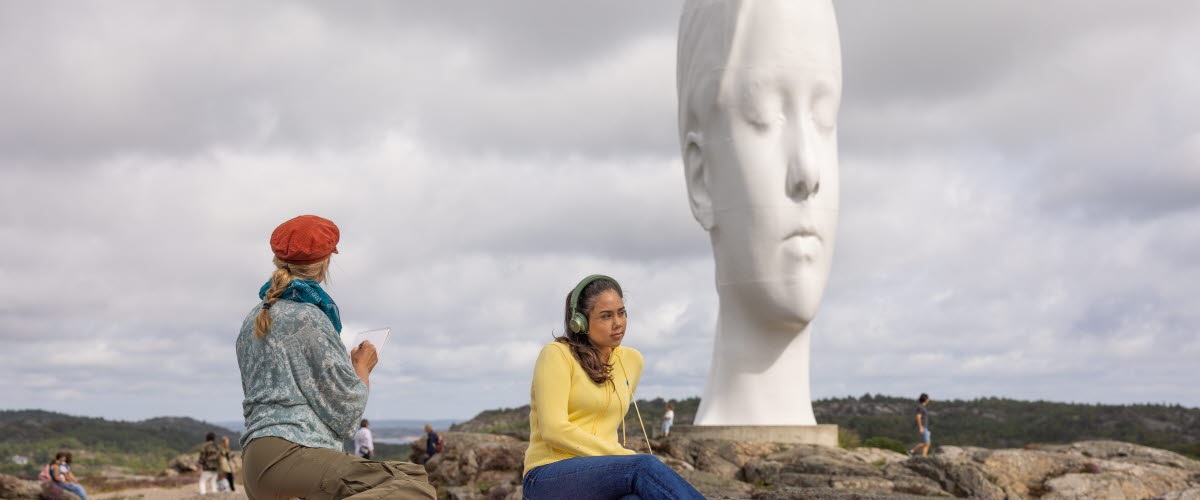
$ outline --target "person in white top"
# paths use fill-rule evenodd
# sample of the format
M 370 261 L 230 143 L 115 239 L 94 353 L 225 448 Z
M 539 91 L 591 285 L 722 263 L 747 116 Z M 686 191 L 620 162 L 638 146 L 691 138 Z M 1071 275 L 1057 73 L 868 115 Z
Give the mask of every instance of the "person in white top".
M 668 403 L 666 406 L 666 410 L 662 418 L 662 437 L 668 437 L 670 429 L 673 423 L 674 418 L 673 403 Z
M 363 418 L 360 429 L 355 434 L 353 439 L 355 450 L 355 454 L 363 458 L 370 459 L 373 455 L 373 439 L 371 431 L 369 429 L 369 421 Z

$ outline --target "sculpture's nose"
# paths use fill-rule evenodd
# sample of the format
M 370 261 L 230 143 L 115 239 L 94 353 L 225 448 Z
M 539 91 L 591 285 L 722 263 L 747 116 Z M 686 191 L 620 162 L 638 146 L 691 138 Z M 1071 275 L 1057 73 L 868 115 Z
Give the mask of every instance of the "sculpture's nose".
M 796 126 L 797 130 L 790 131 L 786 154 L 787 168 L 786 188 L 788 196 L 797 201 L 804 201 L 816 195 L 820 188 L 820 169 L 814 153 L 810 138 L 812 131 L 806 131 L 801 127 Z

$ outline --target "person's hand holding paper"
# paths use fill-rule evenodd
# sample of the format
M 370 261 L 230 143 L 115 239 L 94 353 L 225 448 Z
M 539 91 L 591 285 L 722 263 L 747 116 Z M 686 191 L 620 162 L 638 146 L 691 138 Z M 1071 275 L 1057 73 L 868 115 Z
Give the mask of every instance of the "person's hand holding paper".
M 385 328 L 357 333 L 351 342 L 346 342 L 347 338 L 343 335 L 343 341 L 349 352 L 352 364 L 356 373 L 369 388 L 369 375 L 378 361 L 380 355 L 390 333 L 390 328 Z

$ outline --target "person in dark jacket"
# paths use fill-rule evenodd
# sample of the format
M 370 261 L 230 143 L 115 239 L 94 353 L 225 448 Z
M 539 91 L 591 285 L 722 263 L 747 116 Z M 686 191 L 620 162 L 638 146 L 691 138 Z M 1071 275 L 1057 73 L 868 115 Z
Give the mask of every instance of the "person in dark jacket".
M 426 424 L 424 428 L 426 435 L 426 455 L 421 464 L 427 463 L 435 454 L 440 452 L 444 445 L 443 440 L 439 434 L 435 432 L 430 424 Z

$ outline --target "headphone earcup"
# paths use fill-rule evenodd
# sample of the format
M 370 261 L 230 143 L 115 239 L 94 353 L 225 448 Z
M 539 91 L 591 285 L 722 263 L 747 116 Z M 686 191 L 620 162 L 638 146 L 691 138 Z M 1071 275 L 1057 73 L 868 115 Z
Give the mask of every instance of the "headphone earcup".
M 570 324 L 570 327 L 573 333 L 583 333 L 587 331 L 588 327 L 587 319 L 581 312 L 576 312 L 572 317 Z

